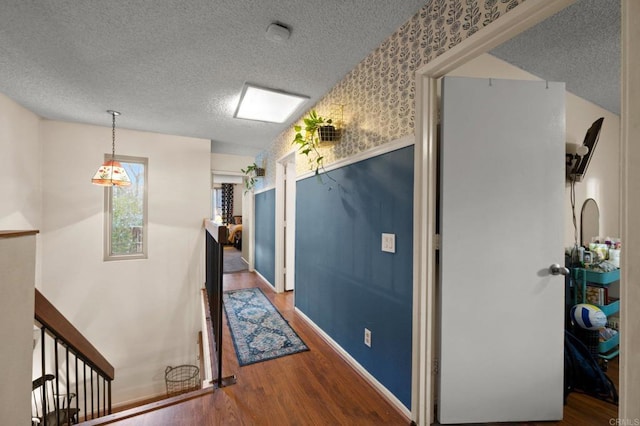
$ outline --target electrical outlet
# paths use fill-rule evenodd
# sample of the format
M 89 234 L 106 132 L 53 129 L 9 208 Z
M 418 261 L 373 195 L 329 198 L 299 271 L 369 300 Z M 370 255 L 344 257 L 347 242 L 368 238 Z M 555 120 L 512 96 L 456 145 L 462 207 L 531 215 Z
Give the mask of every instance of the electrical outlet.
M 395 253 L 395 234 L 383 233 L 382 234 L 382 246 L 381 248 L 383 252 Z
M 364 344 L 369 347 L 371 347 L 371 332 L 369 329 L 365 328 L 364 331 Z

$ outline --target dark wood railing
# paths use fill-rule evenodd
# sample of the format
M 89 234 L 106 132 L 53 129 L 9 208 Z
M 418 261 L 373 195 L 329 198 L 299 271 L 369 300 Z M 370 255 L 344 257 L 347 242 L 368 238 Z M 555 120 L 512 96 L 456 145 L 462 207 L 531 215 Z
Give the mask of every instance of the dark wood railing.
M 35 422 L 44 425 L 51 425 L 76 423 L 82 419 L 91 419 L 111 414 L 112 407 L 111 396 L 111 383 L 115 376 L 114 368 L 94 346 L 36 289 L 35 294 L 35 319 L 39 329 L 40 361 L 34 363 L 34 371 L 41 370 L 41 376 L 33 381 L 33 405 Z

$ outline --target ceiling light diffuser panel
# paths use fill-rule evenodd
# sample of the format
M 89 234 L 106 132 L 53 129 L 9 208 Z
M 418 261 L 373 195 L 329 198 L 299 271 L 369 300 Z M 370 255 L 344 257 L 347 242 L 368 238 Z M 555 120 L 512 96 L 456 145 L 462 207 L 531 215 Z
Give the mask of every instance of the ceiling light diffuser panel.
M 243 89 L 239 104 L 233 117 L 244 119 L 262 121 L 266 122 L 281 123 L 285 122 L 292 114 L 298 110 L 301 105 L 310 98 L 306 96 L 298 95 L 293 94 L 246 84 Z

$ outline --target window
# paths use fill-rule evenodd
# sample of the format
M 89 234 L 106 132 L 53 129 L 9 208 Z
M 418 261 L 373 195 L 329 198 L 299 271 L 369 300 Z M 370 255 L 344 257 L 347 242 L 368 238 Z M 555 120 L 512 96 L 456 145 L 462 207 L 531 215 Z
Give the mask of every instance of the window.
M 116 156 L 115 159 L 120 162 L 131 180 L 131 185 L 127 187 L 106 187 L 105 192 L 105 249 L 104 260 L 138 259 L 147 258 L 147 178 L 148 160 L 144 158 L 121 156 Z
M 222 188 L 212 188 L 212 220 L 218 223 L 222 223 Z

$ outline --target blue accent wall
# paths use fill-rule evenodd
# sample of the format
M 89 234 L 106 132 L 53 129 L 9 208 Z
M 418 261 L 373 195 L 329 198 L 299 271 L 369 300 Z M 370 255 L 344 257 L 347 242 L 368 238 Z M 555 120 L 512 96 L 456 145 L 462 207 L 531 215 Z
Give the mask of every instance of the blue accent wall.
M 255 195 L 255 250 L 254 267 L 259 273 L 273 285 L 275 285 L 275 188 Z
M 414 147 L 410 146 L 328 172 L 338 183 L 323 177 L 324 185 L 314 177 L 298 181 L 296 195 L 296 306 L 332 338 L 410 409 L 411 401 L 411 383 L 413 284 L 413 196 Z M 396 253 L 381 252 L 381 233 L 392 233 L 396 235 Z M 364 327 L 372 331 L 372 348 L 364 345 Z

